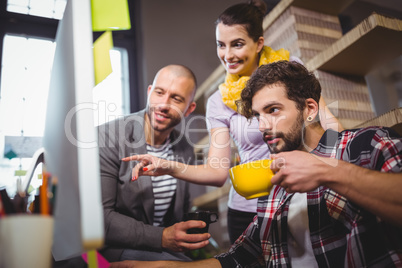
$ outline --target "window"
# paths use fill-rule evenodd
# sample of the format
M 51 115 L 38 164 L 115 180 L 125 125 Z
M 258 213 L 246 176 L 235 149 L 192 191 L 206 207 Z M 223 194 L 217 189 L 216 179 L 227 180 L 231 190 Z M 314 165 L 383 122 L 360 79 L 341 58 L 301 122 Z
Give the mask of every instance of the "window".
M 41 146 L 41 137 L 44 133 L 47 97 L 55 48 L 54 41 L 33 37 L 26 37 L 6 34 L 4 38 L 1 75 L 0 96 L 0 151 L 4 152 L 0 158 L 0 187 L 5 186 L 10 194 L 16 192 L 17 180 L 24 177 L 24 172 L 31 164 L 30 156 Z M 95 125 L 98 125 L 122 115 L 129 113 L 128 82 L 128 66 L 127 51 L 121 48 L 117 48 L 110 51 L 113 73 L 93 89 Z M 30 185 L 39 186 L 41 182 L 35 179 L 36 175 Z
M 58 20 L 62 19 L 67 0 L 8 0 L 6 5 L 0 7 L 0 57 L 1 61 L 0 78 L 0 188 L 6 187 L 11 196 L 15 193 L 18 178 L 24 178 L 23 172 L 32 164 L 30 158 L 35 150 L 41 146 L 45 122 L 47 96 L 55 47 L 54 40 L 56 33 Z M 138 96 L 130 96 L 130 93 L 139 88 L 139 74 L 141 70 L 133 70 L 136 66 L 136 38 L 135 29 L 121 31 L 114 39 L 115 48 L 110 52 L 112 63 L 113 73 L 93 89 L 95 120 L 95 124 L 101 124 L 122 115 L 139 109 L 140 103 Z M 131 12 L 140 9 L 128 0 Z M 10 149 L 10 144 L 16 147 Z M 42 183 L 38 180 L 37 185 Z
M 6 35 L 3 44 L 3 51 L 1 81 L 0 90 L 1 95 L 0 118 L 0 129 L 3 134 L 9 136 L 42 136 L 44 129 L 44 121 L 46 109 L 46 102 L 51 70 L 55 48 L 54 42 L 36 38 L 29 38 L 10 35 Z
M 35 38 L 30 38 L 12 35 L 4 36 L 0 93 L 0 123 L 1 143 L 4 153 L 0 158 L 0 186 L 5 186 L 10 194 L 15 192 L 17 186 L 16 179 L 23 177 L 23 173 L 18 174 L 18 170 L 23 170 L 28 168 L 30 164 L 30 158 L 26 157 L 18 157 L 18 152 L 24 151 L 31 155 L 33 149 L 22 140 L 18 141 L 14 137 L 39 137 L 43 135 L 45 118 L 47 94 L 55 46 L 53 41 Z M 37 141 L 32 146 L 41 146 L 41 139 L 31 138 L 27 143 L 31 141 Z M 10 145 L 10 137 L 14 142 Z M 39 182 L 33 180 L 34 184 Z M 24 147 L 24 144 L 31 148 Z M 15 148 L 20 146 L 24 148 Z M 30 153 L 26 152 L 30 149 Z

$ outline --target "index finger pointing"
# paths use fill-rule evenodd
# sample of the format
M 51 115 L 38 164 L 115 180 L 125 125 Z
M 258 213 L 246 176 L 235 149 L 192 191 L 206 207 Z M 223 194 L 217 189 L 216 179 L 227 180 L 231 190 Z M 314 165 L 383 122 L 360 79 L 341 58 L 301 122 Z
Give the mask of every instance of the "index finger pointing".
M 147 155 L 130 155 L 132 156 L 122 158 L 121 160 L 126 162 L 131 161 L 136 161 L 146 158 L 145 156 Z

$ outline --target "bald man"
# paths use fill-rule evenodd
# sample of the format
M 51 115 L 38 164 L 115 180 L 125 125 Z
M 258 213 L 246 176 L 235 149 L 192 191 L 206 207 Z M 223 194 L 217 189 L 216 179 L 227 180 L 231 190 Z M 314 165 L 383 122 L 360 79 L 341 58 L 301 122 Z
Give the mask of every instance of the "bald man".
M 186 230 L 192 228 L 201 228 L 205 223 L 198 221 L 181 222 L 183 215 L 189 210 L 189 184 L 168 175 L 160 176 L 144 176 L 137 180 L 131 177 L 131 171 L 135 163 L 121 161 L 122 157 L 138 154 L 152 154 L 159 157 L 191 164 L 194 160 L 193 149 L 187 142 L 184 135 L 180 135 L 174 128 L 185 117 L 192 113 L 197 105 L 193 100 L 196 89 L 196 80 L 192 71 L 183 65 L 168 65 L 160 70 L 156 75 L 152 85 L 148 87 L 148 97 L 146 109 L 102 125 L 98 128 L 99 134 L 99 148 L 101 172 L 102 197 L 103 201 L 105 225 L 105 247 L 101 252 L 109 261 L 128 260 L 190 260 L 181 252 L 201 248 L 208 244 L 209 234 L 187 234 Z

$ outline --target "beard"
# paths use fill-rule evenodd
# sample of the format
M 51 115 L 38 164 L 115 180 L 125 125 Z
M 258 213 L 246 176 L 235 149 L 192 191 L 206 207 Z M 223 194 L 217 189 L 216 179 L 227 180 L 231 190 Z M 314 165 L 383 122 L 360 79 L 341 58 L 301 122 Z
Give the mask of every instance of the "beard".
M 296 120 L 290 129 L 287 133 L 279 132 L 275 133 L 274 136 L 283 140 L 283 145 L 280 147 L 278 147 L 278 143 L 272 144 L 268 144 L 269 150 L 270 148 L 271 153 L 277 153 L 296 150 L 302 148 L 303 142 L 303 138 L 305 135 L 304 120 L 301 112 L 300 112 L 296 119 Z
M 164 109 L 157 106 L 148 106 L 146 112 L 148 116 L 150 123 L 151 127 L 154 131 L 163 132 L 167 131 L 172 129 L 181 122 L 182 116 L 181 118 L 180 114 L 176 115 L 168 112 L 169 111 L 164 111 Z M 164 122 L 159 120 L 155 116 L 155 111 L 162 111 L 160 112 L 164 114 L 168 117 L 167 121 L 165 118 Z

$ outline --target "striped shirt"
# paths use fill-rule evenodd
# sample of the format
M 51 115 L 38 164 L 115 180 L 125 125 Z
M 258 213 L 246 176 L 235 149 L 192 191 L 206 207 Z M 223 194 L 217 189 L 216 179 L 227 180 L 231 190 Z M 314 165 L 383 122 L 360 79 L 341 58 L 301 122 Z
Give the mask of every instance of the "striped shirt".
M 402 267 L 402 232 L 399 228 L 387 223 L 328 188 L 321 186 L 315 190 L 307 193 L 310 238 L 315 258 L 319 267 Z M 287 193 L 282 187 L 275 185 L 269 196 L 261 197 L 258 201 L 257 215 L 254 220 L 227 253 L 215 256 L 220 262 L 223 267 L 291 267 L 289 256 L 287 242 L 288 231 L 287 224 L 290 201 L 293 195 Z M 387 128 L 370 127 L 362 129 L 346 130 L 340 133 L 328 129 L 321 139 L 318 145 L 311 153 L 324 157 L 340 159 L 363 167 L 384 172 L 402 172 L 402 139 L 391 130 Z
M 177 180 L 169 175 L 164 175 L 160 176 L 151 176 L 154 196 L 154 219 L 153 226 L 160 226 L 167 211 L 172 203 L 172 199 L 175 193 L 177 185 Z M 165 144 L 160 147 L 154 147 L 148 144 L 147 145 L 147 150 L 148 154 L 161 158 L 169 160 L 173 160 L 173 155 L 172 146 L 169 139 Z

